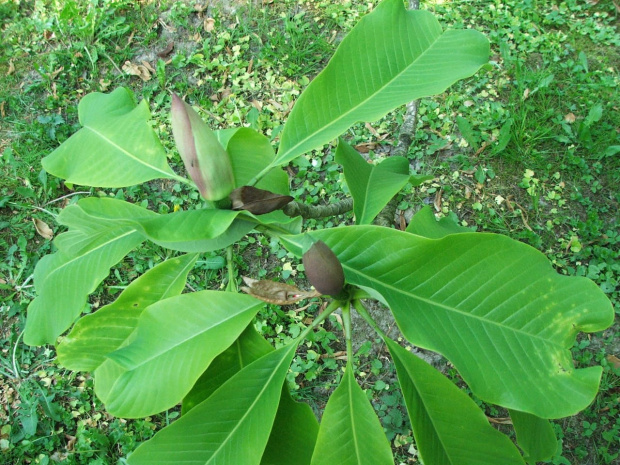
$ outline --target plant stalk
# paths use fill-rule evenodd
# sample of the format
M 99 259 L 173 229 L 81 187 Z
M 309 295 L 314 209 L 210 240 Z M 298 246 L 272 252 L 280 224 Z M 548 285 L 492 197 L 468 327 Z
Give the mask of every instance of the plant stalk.
M 300 334 L 296 340 L 298 343 L 303 340 L 306 336 L 323 322 L 329 315 L 342 306 L 343 306 L 341 301 L 335 300 L 329 304 L 325 310 L 314 319 L 310 326 L 309 326 Z
M 367 310 L 359 299 L 352 300 L 352 304 L 360 316 L 379 334 L 381 338 L 385 341 L 389 337 L 381 329 L 372 318 Z
M 343 323 L 345 335 L 347 356 L 347 361 L 352 371 L 355 368 L 354 363 L 354 354 L 352 344 L 351 318 L 350 304 L 342 307 L 342 311 L 343 315 Z
M 228 282 L 226 288 L 227 291 L 232 292 L 238 292 L 238 287 L 235 278 L 234 253 L 232 244 L 227 247 L 227 262 Z

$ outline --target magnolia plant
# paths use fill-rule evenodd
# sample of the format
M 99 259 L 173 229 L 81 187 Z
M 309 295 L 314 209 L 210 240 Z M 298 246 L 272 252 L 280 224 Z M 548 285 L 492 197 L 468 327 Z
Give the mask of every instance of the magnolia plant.
M 56 252 L 40 259 L 33 276 L 37 295 L 29 306 L 24 341 L 30 345 L 56 344 L 59 363 L 70 369 L 93 372 L 96 394 L 112 415 L 131 419 L 156 414 L 182 403 L 182 416 L 136 449 L 128 458 L 129 465 L 176 463 L 249 465 L 254 464 L 394 464 L 390 445 L 367 397 L 355 379 L 351 338 L 351 310 L 359 313 L 383 338 L 394 362 L 419 453 L 425 464 L 519 464 L 550 458 L 557 445 L 549 420 L 575 414 L 589 404 L 597 393 L 602 367 L 575 368 L 569 351 L 579 331 L 600 331 L 613 323 L 612 305 L 600 289 L 586 278 L 558 276 L 543 253 L 502 235 L 472 232 L 446 220 L 437 221 L 429 209 L 419 210 L 405 231 L 373 226 L 373 221 L 395 193 L 420 181 L 410 173 L 408 159 L 393 156 L 373 165 L 339 138 L 334 160 L 341 165 L 353 203 L 355 225 L 302 232 L 302 219 L 279 210 L 291 201 L 287 174 L 279 168 L 299 156 L 333 141 L 358 121 L 373 121 L 410 100 L 439 93 L 458 80 L 474 75 L 489 59 L 489 42 L 475 30 L 443 30 L 431 13 L 405 10 L 402 0 L 384 0 L 346 36 L 329 63 L 300 96 L 283 129 L 276 153 L 267 137 L 247 127 L 213 132 L 189 104 L 172 95 L 172 133 L 192 182 L 176 173 L 168 164 L 166 152 L 151 127 L 146 101 L 136 105 L 128 89 L 89 94 L 79 102 L 78 113 L 82 128 L 42 161 L 45 170 L 72 183 L 108 188 L 129 186 L 160 178 L 195 185 L 206 202 L 206 208 L 162 214 L 110 197 L 85 198 L 59 212 L 58 223 L 68 229 L 55 239 Z M 232 270 L 227 291 L 183 292 L 188 274 L 201 254 L 229 247 L 252 231 L 275 238 L 302 261 L 314 291 L 302 291 L 289 284 L 248 279 L 245 294 L 237 292 Z M 341 309 L 348 359 L 340 384 L 330 396 L 319 424 L 310 407 L 293 399 L 285 379 L 298 345 L 335 310 Z M 374 298 L 390 309 L 406 343 L 438 352 L 448 358 L 477 398 L 509 409 L 518 445 L 490 425 L 480 407 L 450 380 L 383 333 L 365 307 Z M 320 294 L 330 303 L 295 340 L 275 350 L 253 327 L 253 318 L 266 303 L 287 304 Z M 93 313 L 82 315 L 87 299 L 119 261 L 145 240 L 183 254 L 160 263 L 130 283 L 115 301 Z

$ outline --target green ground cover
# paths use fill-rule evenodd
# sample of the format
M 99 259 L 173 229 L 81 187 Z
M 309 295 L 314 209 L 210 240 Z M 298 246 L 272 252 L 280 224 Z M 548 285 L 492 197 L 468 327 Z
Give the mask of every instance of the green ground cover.
M 178 184 L 160 181 L 136 188 L 110 190 L 82 189 L 46 175 L 39 161 L 78 129 L 77 102 L 87 93 L 129 86 L 138 100 L 147 99 L 153 114 L 153 125 L 169 150 L 173 147 L 169 121 L 169 97 L 171 90 L 201 105 L 216 126 L 249 125 L 275 140 L 298 94 L 325 64 L 340 39 L 371 6 L 365 1 L 244 1 L 196 2 L 110 0 L 0 1 L 2 36 L 0 52 L 0 383 L 0 463 L 116 464 L 161 426 L 178 418 L 178 410 L 140 421 L 111 418 L 93 394 L 92 378 L 57 367 L 53 348 L 31 348 L 20 342 L 28 304 L 33 299 L 32 274 L 38 259 L 53 250 L 49 236 L 61 232 L 53 219 L 64 206 L 88 195 L 110 195 L 144 205 L 161 213 L 195 205 L 198 194 Z M 492 42 L 491 66 L 440 96 L 420 102 L 415 140 L 407 155 L 417 170 L 435 179 L 400 195 L 398 212 L 404 223 L 421 203 L 432 204 L 439 215 L 455 215 L 462 224 L 520 239 L 546 253 L 561 274 L 587 276 L 601 286 L 620 313 L 620 188 L 620 98 L 618 92 L 620 62 L 619 7 L 612 1 L 462 1 L 421 3 L 449 27 L 481 29 Z M 573 351 L 577 366 L 604 365 L 600 396 L 583 414 L 556 422 L 561 447 L 552 464 L 613 464 L 620 459 L 620 332 L 618 324 L 602 334 L 578 340 Z M 376 408 L 400 463 L 418 463 L 401 395 L 390 383 L 394 367 L 365 343 L 358 353 L 362 384 Z M 341 374 L 340 337 L 336 321 L 317 334 L 314 343 L 296 356 L 288 377 L 298 396 L 320 409 L 326 393 Z M 309 204 L 332 198 L 342 176 L 333 163 L 333 152 L 328 149 L 295 161 L 290 168 L 293 196 Z M 291 279 L 290 257 L 278 244 L 251 236 L 239 246 L 243 274 Z M 161 250 L 144 247 L 119 264 L 89 302 L 90 312 L 105 304 L 133 279 L 166 257 Z M 353 145 L 374 149 L 370 156 L 380 157 L 396 140 L 404 108 L 379 121 L 358 126 L 344 135 Z M 271 307 L 260 314 L 255 325 L 275 344 L 294 338 L 305 324 L 306 312 Z M 224 258 L 214 253 L 200 261 L 189 283 L 194 288 L 220 288 Z M 500 423 L 504 413 L 488 406 L 487 415 Z M 332 226 L 339 218 L 324 221 Z

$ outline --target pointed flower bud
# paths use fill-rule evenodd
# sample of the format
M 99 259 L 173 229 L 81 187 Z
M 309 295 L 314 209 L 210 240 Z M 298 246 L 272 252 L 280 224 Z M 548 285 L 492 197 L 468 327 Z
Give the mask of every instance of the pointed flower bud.
M 331 249 L 322 241 L 317 241 L 312 246 L 303 256 L 302 260 L 305 270 L 306 276 L 311 284 L 322 294 L 336 296 L 342 291 L 344 283 L 344 275 L 342 266 L 338 259 Z
M 212 201 L 220 200 L 228 196 L 234 188 L 234 177 L 230 160 L 228 154 L 221 145 L 212 131 L 193 108 L 176 95 L 172 93 L 171 118 L 173 135 L 179 152 L 190 176 L 198 188 L 203 198 Z

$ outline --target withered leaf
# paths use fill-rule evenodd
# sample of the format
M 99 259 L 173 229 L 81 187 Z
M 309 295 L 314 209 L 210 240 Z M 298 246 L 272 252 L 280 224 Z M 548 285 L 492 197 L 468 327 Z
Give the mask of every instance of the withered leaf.
M 608 362 L 613 365 L 616 369 L 620 368 L 620 359 L 614 355 L 609 355 L 606 357 Z
M 138 65 L 134 64 L 127 60 L 123 66 L 122 65 L 122 70 L 127 74 L 136 76 L 140 77 L 143 81 L 147 81 L 151 79 L 151 75 L 148 69 L 143 65 Z
M 316 297 L 320 295 L 317 291 L 303 291 L 292 285 L 268 280 L 257 280 L 244 276 L 243 279 L 247 286 L 242 286 L 241 290 L 254 297 L 265 302 L 280 305 L 290 305 L 307 298 Z
M 174 49 L 174 42 L 170 41 L 168 44 L 163 50 L 157 53 L 157 55 L 161 58 L 165 58 L 169 56 L 172 52 Z
M 33 221 L 36 230 L 39 235 L 48 240 L 51 240 L 53 237 L 53 231 L 46 223 L 41 220 L 34 218 Z
M 246 210 L 255 215 L 259 215 L 271 212 L 282 208 L 293 200 L 293 197 L 286 195 L 276 194 L 272 192 L 250 186 L 243 186 L 232 191 L 230 195 L 233 210 Z
M 564 121 L 565 121 L 570 124 L 575 122 L 576 120 L 576 116 L 571 112 L 570 112 L 564 116 Z
M 206 32 L 211 32 L 213 31 L 215 26 L 215 22 L 214 18 L 209 17 L 204 20 L 203 27 Z

